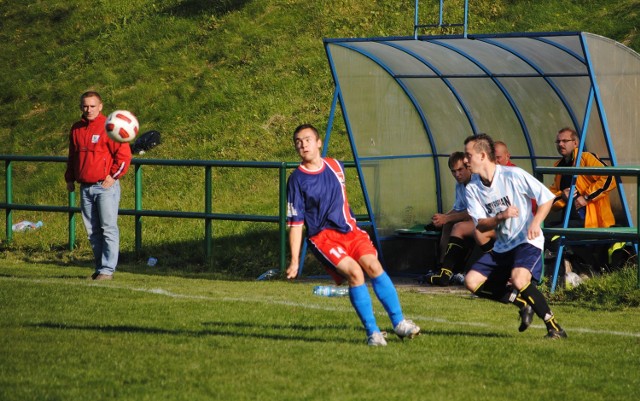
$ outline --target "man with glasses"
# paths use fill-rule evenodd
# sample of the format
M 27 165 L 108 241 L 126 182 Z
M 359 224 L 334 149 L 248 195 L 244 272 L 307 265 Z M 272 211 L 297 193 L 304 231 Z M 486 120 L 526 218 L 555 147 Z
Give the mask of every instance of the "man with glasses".
M 611 207 L 609 192 L 616 187 L 616 181 L 613 176 L 579 175 L 576 178 L 568 227 L 603 228 L 611 227 L 616 223 Z M 578 165 L 576 160 L 580 138 L 575 130 L 565 127 L 558 131 L 555 142 L 558 153 L 563 157 L 553 164 L 557 167 L 574 167 Z M 564 210 L 567 204 L 573 176 L 557 174 L 550 189 L 555 196 L 552 207 L 552 211 L 556 212 Z M 579 167 L 606 167 L 605 163 L 594 153 L 582 151 Z M 556 237 L 547 238 L 545 258 L 555 258 L 559 246 Z M 547 219 L 546 227 L 558 227 L 562 225 L 564 213 L 555 213 Z
M 616 187 L 616 180 L 611 176 L 577 175 L 573 196 L 570 220 L 574 221 L 573 226 L 590 228 L 601 227 L 609 227 L 615 224 L 615 219 L 611 207 L 609 196 L 609 192 Z M 579 137 L 576 131 L 570 128 L 562 128 L 558 133 L 555 141 L 557 150 L 562 158 L 553 164 L 557 167 L 573 167 L 577 165 L 576 158 L 578 151 Z M 559 175 L 555 176 L 554 183 L 549 187 L 555 196 L 552 211 L 563 210 L 567 203 L 572 179 L 572 175 Z M 607 165 L 594 153 L 582 151 L 579 167 L 603 167 Z

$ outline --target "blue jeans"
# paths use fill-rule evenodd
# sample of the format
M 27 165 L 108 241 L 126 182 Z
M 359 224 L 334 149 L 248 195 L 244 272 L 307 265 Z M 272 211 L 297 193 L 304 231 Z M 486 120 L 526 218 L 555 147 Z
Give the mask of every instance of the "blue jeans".
M 84 184 L 80 185 L 81 197 L 81 209 L 83 221 L 86 228 L 94 256 L 96 273 L 110 275 L 114 273 L 117 265 L 119 253 L 119 229 L 117 223 L 121 189 L 117 179 L 110 188 L 105 189 L 99 184 Z

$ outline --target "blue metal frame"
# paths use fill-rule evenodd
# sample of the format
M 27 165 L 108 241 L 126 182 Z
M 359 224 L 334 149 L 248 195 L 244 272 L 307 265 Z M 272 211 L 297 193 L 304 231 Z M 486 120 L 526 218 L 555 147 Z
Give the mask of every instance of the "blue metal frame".
M 587 107 L 581 130 L 577 130 L 581 139 L 578 149 L 576 160 L 580 161 L 583 152 L 587 134 L 589 121 L 592 111 L 593 102 L 595 101 L 600 118 L 604 135 L 605 142 L 610 158 L 612 166 L 617 166 L 617 160 L 611 139 L 608 122 L 605 111 L 601 104 L 598 84 L 593 72 L 588 46 L 583 34 L 580 34 L 580 41 L 585 57 L 585 63 L 587 67 L 591 85 Z M 554 270 L 552 278 L 551 292 L 554 293 L 557 286 L 560 268 L 563 258 L 566 237 L 562 236 L 554 265 Z M 633 227 L 633 220 L 631 215 L 623 186 L 620 177 L 615 177 L 617 183 L 617 187 L 627 222 L 629 227 Z M 563 228 L 567 228 L 572 205 L 571 201 L 567 203 L 563 220 Z M 568 199 L 572 199 L 575 192 L 575 184 L 577 176 L 573 175 Z M 638 254 L 638 244 L 634 244 L 636 252 Z M 640 215 L 640 211 L 636 212 Z
M 419 0 L 415 0 L 414 25 L 414 39 L 418 39 L 418 30 L 421 28 L 433 28 L 456 27 L 463 27 L 463 35 L 466 39 L 468 28 L 468 0 L 465 0 L 464 5 L 464 12 L 463 23 L 446 24 L 444 21 L 444 0 L 439 0 L 439 16 L 437 24 L 429 24 L 423 25 L 419 24 Z
M 427 157 L 432 156 L 434 160 L 438 209 L 442 211 L 442 202 L 439 155 L 438 149 L 425 114 L 418 103 L 411 89 L 401 80 L 416 78 L 431 78 L 441 80 L 453 94 L 464 113 L 474 134 L 477 133 L 477 128 L 468 106 L 449 79 L 459 77 L 473 78 L 477 75 L 464 75 L 448 74 L 435 68 L 429 61 L 397 42 L 418 40 L 441 46 L 462 56 L 479 68 L 484 73 L 476 77 L 490 78 L 509 104 L 521 128 L 529 152 L 529 156 L 534 172 L 537 166 L 537 161 L 543 159 L 556 159 L 557 156 L 536 155 L 529 129 L 517 104 L 498 78 L 505 77 L 535 77 L 543 79 L 559 100 L 582 138 L 579 149 L 579 158 L 583 152 L 589 120 L 593 110 L 594 101 L 599 113 L 601 123 L 610 157 L 611 165 L 616 166 L 617 162 L 612 144 L 605 111 L 601 103 L 599 90 L 592 68 L 585 36 L 580 32 L 552 32 L 467 35 L 465 30 L 465 35 L 418 36 L 417 9 L 413 37 L 360 38 L 340 39 L 324 39 L 325 49 L 328 56 L 333 77 L 336 86 L 356 164 L 359 169 L 361 161 L 397 158 Z M 328 44 L 338 45 L 356 52 L 370 59 L 394 79 L 414 106 L 423 124 L 433 155 L 401 155 L 359 158 L 354 147 L 355 141 L 348 117 L 348 112 L 342 100 L 338 79 Z M 587 73 L 545 73 L 540 66 L 526 56 L 507 44 L 498 42 L 498 38 L 529 38 L 559 49 L 586 66 Z M 457 47 L 451 40 L 464 38 L 478 40 L 501 49 L 514 55 L 532 68 L 535 73 L 527 74 L 494 74 L 482 63 L 466 52 Z M 372 53 L 354 44 L 364 42 L 374 42 L 394 48 L 407 54 L 426 66 L 434 74 L 397 74 L 387 65 Z M 588 77 L 591 86 L 582 122 L 579 117 L 561 90 L 551 78 L 556 77 L 573 77 Z M 584 57 L 560 43 L 554 42 L 551 37 L 578 36 L 583 50 Z M 633 224 L 623 186 L 617 185 L 628 224 Z M 360 177 L 369 213 L 371 208 L 363 177 Z M 556 261 L 553 287 L 555 288 L 561 258 Z M 563 225 L 567 225 L 568 213 L 565 213 Z M 575 191 L 575 175 L 571 191 Z M 375 219 L 372 213 L 371 220 L 375 226 Z M 338 105 L 335 100 L 332 109 Z M 616 178 L 620 185 L 621 179 Z M 440 25 L 444 26 L 441 19 Z

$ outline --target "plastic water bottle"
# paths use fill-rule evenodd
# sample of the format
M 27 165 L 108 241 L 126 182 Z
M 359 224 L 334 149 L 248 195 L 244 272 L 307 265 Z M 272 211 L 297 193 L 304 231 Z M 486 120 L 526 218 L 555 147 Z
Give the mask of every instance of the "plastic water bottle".
M 12 225 L 12 231 L 17 232 L 22 232 L 30 230 L 39 228 L 43 226 L 43 222 L 39 221 L 35 223 L 28 221 L 22 221 Z
M 261 274 L 257 279 L 257 281 L 262 281 L 269 280 L 279 275 L 279 269 L 271 269 Z
M 313 290 L 314 295 L 331 297 L 348 296 L 349 294 L 349 287 L 323 286 L 315 286 Z

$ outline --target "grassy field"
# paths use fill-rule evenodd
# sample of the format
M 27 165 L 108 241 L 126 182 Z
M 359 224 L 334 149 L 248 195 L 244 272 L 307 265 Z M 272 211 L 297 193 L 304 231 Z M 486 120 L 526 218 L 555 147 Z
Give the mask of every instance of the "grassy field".
M 538 319 L 527 332 L 517 333 L 517 313 L 513 307 L 472 298 L 465 293 L 426 293 L 413 286 L 398 286 L 405 314 L 423 327 L 423 335 L 405 343 L 391 336 L 387 348 L 369 348 L 348 299 L 312 296 L 313 281 L 293 282 L 220 281 L 145 274 L 119 273 L 115 282 L 87 282 L 88 269 L 40 264 L 9 263 L 0 267 L 0 399 L 7 401 L 46 400 L 392 400 L 637 400 L 640 396 L 640 309 L 597 311 L 556 302 L 551 306 L 570 336 L 566 341 L 544 340 L 544 326 Z M 377 300 L 374 304 L 381 329 L 392 330 Z
M 312 296 L 314 282 L 250 281 L 261 272 L 277 266 L 276 226 L 260 223 L 220 223 L 214 227 L 214 264 L 203 263 L 203 223 L 191 220 L 145 218 L 143 255 L 133 254 L 133 218 L 121 218 L 122 253 L 116 281 L 98 284 L 85 279 L 91 272 L 91 252 L 78 218 L 78 240 L 74 251 L 67 250 L 65 214 L 14 211 L 14 220 L 44 220 L 43 229 L 15 236 L 12 244 L 0 237 L 0 400 L 534 400 L 635 400 L 640 399 L 640 290 L 635 289 L 635 270 L 608 276 L 554 296 L 553 309 L 570 335 L 567 341 L 547 342 L 539 319 L 526 333 L 517 333 L 517 315 L 512 308 L 458 294 L 424 293 L 408 285 L 399 289 L 406 315 L 421 325 L 425 334 L 405 344 L 394 337 L 385 349 L 370 349 L 348 300 Z M 325 127 L 334 90 L 321 38 L 411 35 L 414 1 L 362 0 L 123 0 L 84 2 L 73 0 L 0 0 L 0 154 L 66 155 L 68 127 L 79 117 L 78 94 L 91 88 L 105 97 L 105 110 L 130 109 L 140 118 L 142 131 L 159 129 L 165 142 L 144 156 L 149 158 L 284 161 L 296 160 L 290 141 L 291 130 L 302 121 Z M 582 30 L 606 36 L 640 52 L 638 0 L 542 1 L 479 0 L 470 2 L 469 33 Z M 214 171 L 214 213 L 276 214 L 277 194 L 274 175 L 225 169 Z M 144 207 L 165 210 L 202 211 L 203 171 L 189 168 L 146 168 Z M 17 162 L 13 167 L 15 203 L 66 205 L 67 198 L 61 165 Z M 337 116 L 330 151 L 334 158 L 352 159 L 341 118 Z M 124 177 L 122 208 L 133 208 L 133 178 Z M 348 175 L 352 207 L 362 213 L 354 174 Z M 420 1 L 424 20 L 435 19 L 437 1 Z M 391 330 L 379 304 L 375 303 L 382 329 Z M 147 256 L 159 257 L 156 269 L 145 266 Z M 0 212 L 0 228 L 5 226 L 5 214 Z M 4 174 L 0 174 L 0 189 L 5 187 Z M 313 266 L 305 266 L 305 273 L 314 274 Z

